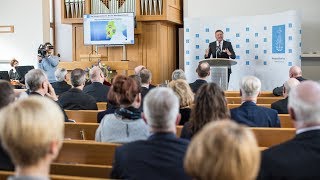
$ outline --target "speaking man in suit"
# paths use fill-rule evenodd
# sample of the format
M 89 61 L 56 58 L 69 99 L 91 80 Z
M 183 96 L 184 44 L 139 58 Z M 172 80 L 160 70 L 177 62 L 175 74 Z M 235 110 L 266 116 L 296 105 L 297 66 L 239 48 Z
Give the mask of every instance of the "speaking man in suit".
M 151 90 L 146 96 L 144 102 L 144 112 L 143 117 L 150 127 L 152 134 L 147 140 L 142 140 L 129 143 L 121 146 L 116 149 L 111 178 L 116 179 L 145 179 L 160 180 L 164 179 L 169 180 L 186 179 L 190 179 L 185 173 L 183 166 L 183 160 L 189 141 L 182 139 L 176 137 L 176 124 L 180 121 L 179 106 L 179 102 L 178 98 L 170 88 L 160 87 Z
M 222 30 L 217 30 L 216 29 L 215 34 L 216 41 L 210 43 L 208 49 L 206 49 L 204 58 L 207 59 L 211 57 L 212 55 L 212 58 L 218 58 L 235 59 L 236 57 L 235 53 L 234 51 L 231 42 L 229 42 L 224 40 L 224 34 Z M 231 67 L 229 67 L 228 70 L 228 81 L 229 83 L 230 76 L 231 72 L 232 74 Z
M 313 81 L 303 81 L 295 88 L 290 91 L 289 95 L 288 110 L 291 118 L 294 122 L 296 129 L 296 136 L 292 139 L 279 145 L 270 148 L 262 152 L 262 158 L 260 172 L 257 180 L 265 180 L 269 179 L 276 180 L 291 180 L 320 179 L 319 163 L 320 161 L 320 84 Z

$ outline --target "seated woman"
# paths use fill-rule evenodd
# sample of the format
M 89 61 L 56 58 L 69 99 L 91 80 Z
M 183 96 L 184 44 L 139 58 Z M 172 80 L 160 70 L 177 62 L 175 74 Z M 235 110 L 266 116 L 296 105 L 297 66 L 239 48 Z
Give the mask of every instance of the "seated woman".
M 252 180 L 256 179 L 260 163 L 260 151 L 253 133 L 251 130 L 228 119 L 228 120 L 212 122 L 208 123 L 192 140 L 187 150 L 184 162 L 184 166 L 187 174 L 191 176 L 193 179 L 200 180 L 207 180 L 211 179 L 218 180 Z
M 221 119 L 229 118 L 230 114 L 225 97 L 224 92 L 219 86 L 214 83 L 209 83 L 201 86 L 197 92 L 195 96 L 195 104 L 192 108 L 189 122 L 185 123 L 181 133 L 181 138 L 189 139 L 190 140 L 194 134 L 195 134 L 207 123 L 211 121 L 215 121 Z
M 141 103 L 141 99 L 140 88 L 135 79 L 121 75 L 116 76 L 110 89 L 108 95 L 108 99 L 111 104 L 119 104 L 119 108 L 117 108 L 113 114 L 106 114 L 101 121 L 99 126 L 96 132 L 95 140 L 99 142 L 104 142 L 125 143 L 137 140 L 143 140 L 148 138 L 149 134 L 149 128 L 148 126 L 141 117 L 141 112 L 139 109 Z
M 15 67 L 19 65 L 19 63 L 16 59 L 12 59 L 14 60 L 11 60 L 10 64 L 12 68 L 9 72 L 9 76 L 11 80 L 16 80 L 17 82 L 20 78 L 15 68 Z
M 173 89 L 173 90 L 178 97 L 179 99 L 180 104 L 180 108 L 179 110 L 181 115 L 181 119 L 180 120 L 179 125 L 183 125 L 187 122 L 189 121 L 191 110 L 191 106 L 193 103 L 194 99 L 194 95 L 189 85 L 185 80 L 181 79 L 177 79 L 170 82 L 168 86 Z

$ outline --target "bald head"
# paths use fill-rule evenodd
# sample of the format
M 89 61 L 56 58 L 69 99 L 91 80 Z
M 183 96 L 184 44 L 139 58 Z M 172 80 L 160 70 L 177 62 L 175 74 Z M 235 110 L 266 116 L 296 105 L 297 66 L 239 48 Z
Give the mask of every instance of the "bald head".
M 210 75 L 210 65 L 206 62 L 200 62 L 196 70 L 197 73 L 200 78 L 205 78 Z
M 290 78 L 294 78 L 302 76 L 302 71 L 300 67 L 298 66 L 292 66 L 289 71 L 289 76 Z
M 292 89 L 298 85 L 300 84 L 300 80 L 299 82 L 296 78 L 291 78 L 284 83 L 284 93 L 283 93 L 286 98 L 291 90 Z
M 300 83 L 297 87 L 292 89 L 289 94 L 289 100 L 288 104 L 289 112 L 294 120 L 295 120 L 301 124 L 310 123 L 320 123 L 320 84 L 314 81 L 302 81 L 304 82 Z
M 139 75 L 141 70 L 145 69 L 146 67 L 142 65 L 140 65 L 136 67 L 135 66 L 135 70 L 134 68 L 135 75 Z
M 101 69 L 97 66 L 95 66 L 91 69 L 90 69 L 89 73 L 91 82 L 98 82 L 103 83 L 104 79 L 103 73 Z

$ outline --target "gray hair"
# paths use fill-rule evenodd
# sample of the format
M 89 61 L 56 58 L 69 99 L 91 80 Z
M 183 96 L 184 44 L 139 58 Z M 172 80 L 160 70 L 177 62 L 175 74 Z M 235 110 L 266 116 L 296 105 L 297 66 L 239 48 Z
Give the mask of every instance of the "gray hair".
M 186 80 L 186 76 L 184 71 L 181 69 L 176 69 L 176 70 L 172 72 L 172 80 L 174 80 L 181 79 Z
M 71 72 L 71 83 L 73 87 L 78 87 L 84 84 L 86 80 L 86 73 L 83 69 L 77 68 L 75 69 Z
M 309 123 L 319 123 L 320 121 L 320 85 L 318 82 L 312 81 L 303 81 L 296 87 L 291 90 L 289 94 L 288 107 L 289 108 L 293 109 L 295 116 L 295 118 L 296 122 Z
M 261 82 L 257 77 L 253 76 L 245 76 L 240 82 L 240 86 L 241 92 L 243 97 L 257 97 L 261 89 Z
M 168 130 L 171 128 L 175 127 L 175 125 L 176 119 L 179 113 L 179 102 L 178 98 L 175 94 L 172 89 L 164 87 L 159 87 L 151 90 L 150 91 L 145 97 L 145 99 L 143 105 L 144 113 L 147 121 L 150 126 L 151 127 L 158 130 L 164 130 L 162 131 Z
M 92 82 L 96 82 L 99 81 L 100 74 L 101 74 L 103 73 L 101 69 L 97 66 L 94 66 L 94 67 L 90 69 L 89 74 L 90 79 Z
M 47 79 L 47 77 L 45 73 L 40 69 L 31 69 L 25 76 L 25 81 L 27 88 L 34 92 L 35 91 L 36 91 L 41 88 L 42 83 L 46 81 Z
M 55 72 L 55 76 L 57 81 L 60 82 L 64 81 L 67 74 L 68 73 L 66 69 L 62 68 L 58 68 Z
M 139 76 L 140 74 L 141 82 L 142 84 L 146 84 L 150 83 L 152 76 L 152 74 L 150 70 L 146 69 L 143 69 L 141 70 Z
M 291 78 L 284 83 L 285 92 L 288 94 L 291 90 L 291 89 L 295 87 L 299 84 L 301 83 L 295 78 Z

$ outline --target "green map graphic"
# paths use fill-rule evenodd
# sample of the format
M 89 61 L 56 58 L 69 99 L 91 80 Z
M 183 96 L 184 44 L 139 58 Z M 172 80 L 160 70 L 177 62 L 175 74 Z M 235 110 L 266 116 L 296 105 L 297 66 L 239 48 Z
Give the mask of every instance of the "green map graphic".
M 107 35 L 108 38 L 112 38 L 113 36 L 116 32 L 116 28 L 115 23 L 114 21 L 109 21 L 106 27 L 106 31 Z

